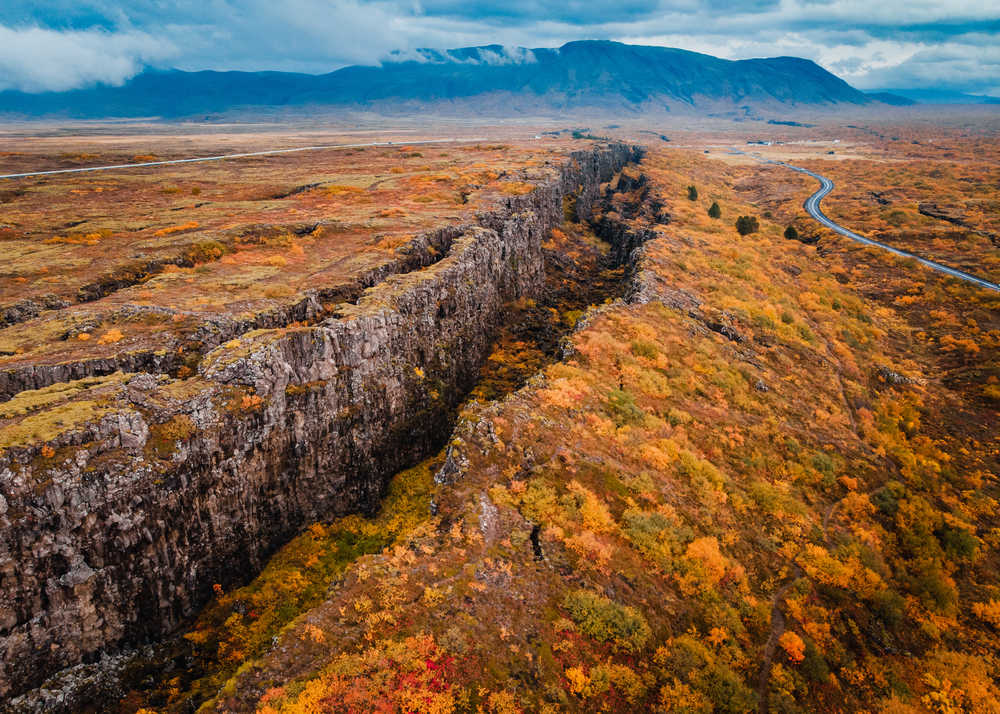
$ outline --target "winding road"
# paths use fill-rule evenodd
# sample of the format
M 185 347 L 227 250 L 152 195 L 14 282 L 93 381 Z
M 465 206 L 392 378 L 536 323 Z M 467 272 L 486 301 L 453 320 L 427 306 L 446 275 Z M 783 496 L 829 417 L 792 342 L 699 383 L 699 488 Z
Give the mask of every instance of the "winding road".
M 877 247 L 901 257 L 913 259 L 928 268 L 982 287 L 1000 292 L 1000 285 L 994 283 L 957 269 L 929 260 L 861 235 L 841 226 L 830 219 L 824 214 L 820 206 L 821 200 L 835 188 L 833 181 L 812 171 L 783 162 L 760 159 L 768 163 L 779 165 L 809 176 L 819 181 L 822 186 L 804 202 L 803 207 L 812 218 L 839 234 L 866 245 Z
M 205 162 L 292 153 L 308 151 L 388 146 L 395 145 L 405 146 L 442 143 L 482 142 L 488 140 L 480 137 L 464 139 L 448 138 L 421 140 L 403 140 L 396 142 L 378 142 L 311 146 L 202 157 L 142 162 L 138 163 L 49 170 L 8 174 L 0 174 L 0 179 L 12 179 L 60 174 L 92 172 L 167 165 Z

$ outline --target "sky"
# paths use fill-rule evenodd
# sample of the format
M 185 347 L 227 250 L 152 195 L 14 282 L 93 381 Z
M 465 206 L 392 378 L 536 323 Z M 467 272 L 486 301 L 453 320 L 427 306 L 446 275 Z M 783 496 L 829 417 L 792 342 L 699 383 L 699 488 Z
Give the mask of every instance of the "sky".
M 102 83 L 119 84 L 146 68 L 276 70 L 324 73 L 349 64 L 376 64 L 394 51 L 500 44 L 510 47 L 556 47 L 571 40 L 598 39 L 684 48 L 730 59 L 787 55 L 809 58 L 861 89 L 896 88 L 934 88 L 1000 96 L 1000 0 L 614 0 L 486 1 L 480 0 L 3 0 L 0 4 L 0 88 L 28 91 L 65 90 Z

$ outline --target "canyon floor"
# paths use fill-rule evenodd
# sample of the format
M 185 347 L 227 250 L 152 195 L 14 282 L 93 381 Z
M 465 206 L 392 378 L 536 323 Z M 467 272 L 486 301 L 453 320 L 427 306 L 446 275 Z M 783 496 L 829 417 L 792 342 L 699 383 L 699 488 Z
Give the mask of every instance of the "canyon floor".
M 1000 277 L 1000 122 L 991 114 L 907 122 L 819 118 L 805 126 L 768 122 L 522 124 L 279 131 L 271 127 L 13 127 L 0 134 L 0 174 L 323 144 L 393 143 L 195 164 L 0 181 L 0 656 L 0 711 L 228 712 L 809 711 L 1000 712 L 1000 296 L 838 236 L 811 221 L 801 207 L 816 181 L 759 159 L 791 161 L 837 181 L 823 208 L 836 222 L 886 243 L 995 281 Z M 157 627 L 115 616 L 108 604 L 132 599 Z M 757 230 L 741 236 L 738 216 L 756 217 Z

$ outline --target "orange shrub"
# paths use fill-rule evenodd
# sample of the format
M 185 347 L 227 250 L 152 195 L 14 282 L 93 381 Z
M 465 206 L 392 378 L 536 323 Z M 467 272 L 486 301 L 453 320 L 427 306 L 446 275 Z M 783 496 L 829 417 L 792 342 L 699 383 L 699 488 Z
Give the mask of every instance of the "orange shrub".
M 154 232 L 154 236 L 161 237 L 184 231 L 195 229 L 199 227 L 199 223 L 196 221 L 191 221 L 186 223 L 160 229 Z
M 805 655 L 805 644 L 801 637 L 792 631 L 785 631 L 778 640 L 779 644 L 785 652 L 791 662 L 796 663 L 803 662 Z
M 98 343 L 103 345 L 116 343 L 124 337 L 123 333 L 118 328 L 112 328 L 106 332 L 98 339 Z

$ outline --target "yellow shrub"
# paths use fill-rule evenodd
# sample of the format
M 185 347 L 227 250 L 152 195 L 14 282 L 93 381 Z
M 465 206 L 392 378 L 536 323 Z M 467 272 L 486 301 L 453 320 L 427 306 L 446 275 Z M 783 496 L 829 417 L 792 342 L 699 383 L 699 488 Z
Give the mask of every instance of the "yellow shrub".
M 97 342 L 102 345 L 111 344 L 115 343 L 121 340 L 124 336 L 121 330 L 116 328 L 112 328 L 106 332 L 99 338 Z

